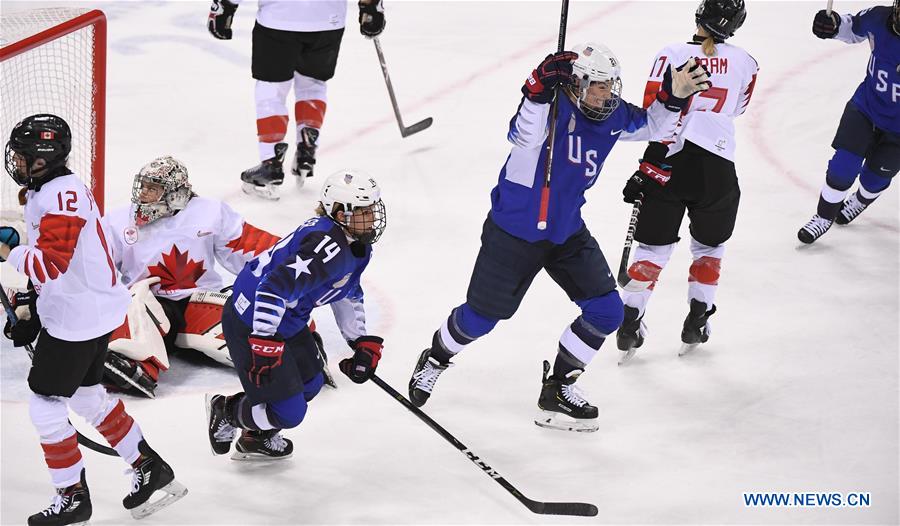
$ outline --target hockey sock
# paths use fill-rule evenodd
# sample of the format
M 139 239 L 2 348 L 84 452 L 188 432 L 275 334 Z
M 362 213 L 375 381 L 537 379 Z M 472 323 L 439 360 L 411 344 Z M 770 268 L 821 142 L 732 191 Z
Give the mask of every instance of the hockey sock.
M 76 483 L 80 480 L 80 473 L 83 466 L 82 457 L 78 447 L 75 428 L 68 422 L 68 410 L 63 398 L 32 394 L 29 403 L 29 413 L 33 424 L 38 433 L 46 462 L 54 487 L 63 488 Z
M 255 96 L 257 120 L 257 131 L 259 146 L 260 160 L 266 160 L 275 156 L 274 149 L 275 144 L 283 141 L 286 135 L 289 120 L 287 107 L 285 103 L 289 91 L 292 85 L 291 81 L 277 82 L 257 81 L 255 87 Z
M 577 318 L 565 329 L 559 340 L 559 349 L 554 365 L 554 375 L 559 378 L 565 377 L 568 373 L 575 369 L 584 369 L 587 364 L 591 362 L 608 335 L 613 333 L 623 321 L 623 305 L 617 291 L 613 290 L 604 295 L 576 302 L 582 310 L 582 315 Z
M 688 293 L 689 299 L 695 299 L 711 306 L 713 305 L 721 270 L 721 259 L 724 255 L 724 245 L 709 246 L 691 238 L 691 252 L 694 259 L 689 269 L 688 280 L 689 284 Z
M 96 428 L 126 463 L 133 464 L 140 456 L 138 445 L 143 437 L 140 428 L 130 415 L 125 410 L 124 403 L 120 400 L 115 400 L 115 404 L 112 409 L 99 424 Z
M 442 363 L 448 363 L 452 357 L 478 338 L 490 332 L 496 325 L 498 321 L 486 317 L 473 310 L 467 302 L 453 310 L 434 337 L 431 355 Z
M 297 100 L 294 107 L 295 113 L 295 121 L 297 125 L 298 137 L 300 130 L 304 127 L 309 127 L 319 129 L 322 127 L 327 105 L 325 101 L 319 100 Z
M 860 186 L 857 193 L 857 199 L 863 204 L 868 206 L 885 190 L 890 186 L 891 178 L 883 177 L 873 171 L 866 166 L 862 172 L 860 178 Z

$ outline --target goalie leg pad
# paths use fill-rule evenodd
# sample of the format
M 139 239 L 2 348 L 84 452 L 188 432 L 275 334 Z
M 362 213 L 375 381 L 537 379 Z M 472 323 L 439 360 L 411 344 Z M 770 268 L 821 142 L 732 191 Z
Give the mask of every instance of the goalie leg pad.
M 200 291 L 193 294 L 184 312 L 185 326 L 182 332 L 177 335 L 175 342 L 178 347 L 196 350 L 203 353 L 221 364 L 234 367 L 223 333 L 221 322 L 223 307 L 230 294 L 210 291 Z

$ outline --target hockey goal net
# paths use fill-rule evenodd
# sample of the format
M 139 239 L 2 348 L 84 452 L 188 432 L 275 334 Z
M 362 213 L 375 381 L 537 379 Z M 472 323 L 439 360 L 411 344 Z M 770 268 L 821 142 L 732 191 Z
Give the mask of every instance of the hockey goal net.
M 106 52 L 106 18 L 102 11 L 74 8 L 48 8 L 0 13 L 0 97 L 2 101 L 0 139 L 4 148 L 13 126 L 27 116 L 40 113 L 50 113 L 63 117 L 71 128 L 73 139 L 68 165 L 92 190 L 101 213 L 103 209 Z M 22 209 L 18 201 L 19 188 L 3 169 L 0 175 L 2 198 L 1 218 L 10 220 L 22 217 Z

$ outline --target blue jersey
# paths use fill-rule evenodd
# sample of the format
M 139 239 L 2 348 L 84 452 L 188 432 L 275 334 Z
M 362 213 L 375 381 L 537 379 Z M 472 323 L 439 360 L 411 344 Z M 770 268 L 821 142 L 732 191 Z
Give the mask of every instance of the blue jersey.
M 642 141 L 658 139 L 673 133 L 680 114 L 667 109 L 656 101 L 646 111 L 623 101 L 610 116 L 601 122 L 588 119 L 561 91 L 554 144 L 547 229 L 538 231 L 537 226 L 544 177 L 551 105 L 534 103 L 524 98 L 510 123 L 508 140 L 514 145 L 500 173 L 498 183 L 491 192 L 491 218 L 502 229 L 512 235 L 530 242 L 546 240 L 560 245 L 583 226 L 581 208 L 586 201 L 584 192 L 594 184 L 611 149 L 619 139 Z
M 237 277 L 233 288 L 234 307 L 242 320 L 256 334 L 271 336 L 277 334 L 287 339 L 297 334 L 306 327 L 313 308 L 347 299 L 361 305 L 363 294 L 360 284 L 360 277 L 371 257 L 371 246 L 362 244 L 356 248 L 360 255 L 354 254 L 341 227 L 328 217 L 316 217 L 308 220 L 292 233 L 248 263 Z
M 850 43 L 854 43 L 868 40 L 872 51 L 867 67 L 866 76 L 853 95 L 851 100 L 856 107 L 871 120 L 876 127 L 900 135 L 900 65 L 900 38 L 891 27 L 892 8 L 887 6 L 878 6 L 861 11 L 855 15 L 843 15 L 837 39 Z

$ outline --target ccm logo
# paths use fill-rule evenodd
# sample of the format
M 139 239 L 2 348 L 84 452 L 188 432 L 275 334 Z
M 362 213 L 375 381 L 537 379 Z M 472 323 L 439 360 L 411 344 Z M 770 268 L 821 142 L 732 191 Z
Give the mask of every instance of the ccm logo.
M 250 346 L 255 354 L 280 354 L 283 346 L 266 345 L 254 343 Z

